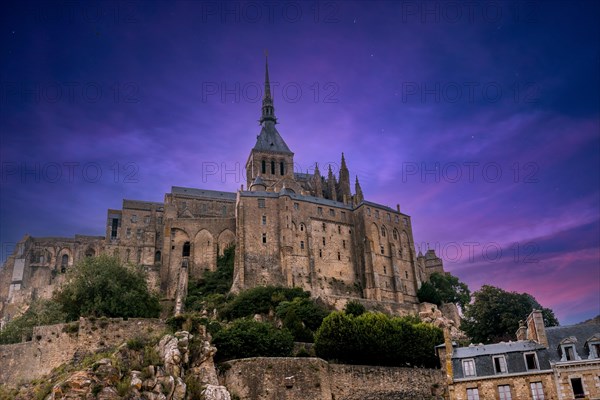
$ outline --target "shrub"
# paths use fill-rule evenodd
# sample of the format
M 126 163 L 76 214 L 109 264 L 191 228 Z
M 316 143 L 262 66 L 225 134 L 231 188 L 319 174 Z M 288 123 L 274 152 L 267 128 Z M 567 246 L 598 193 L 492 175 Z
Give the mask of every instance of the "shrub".
M 215 359 L 221 361 L 239 358 L 255 357 L 262 356 L 267 357 L 290 356 L 293 348 L 293 336 L 286 328 L 279 330 L 269 323 L 259 322 L 249 319 L 240 319 L 235 321 L 229 326 L 216 333 L 212 342 L 218 349 Z
M 146 318 L 159 316 L 160 308 L 158 297 L 148 290 L 145 274 L 138 266 L 122 266 L 117 258 L 105 255 L 101 255 L 97 257 L 87 257 L 83 259 L 73 268 L 69 271 L 68 281 L 61 291 L 54 295 L 54 299 L 60 304 L 68 319 L 75 320 L 81 316 L 104 317 L 141 317 Z
M 315 335 L 315 351 L 318 356 L 330 360 L 336 360 L 352 364 L 403 366 L 407 365 L 429 367 L 437 367 L 437 358 L 435 354 L 435 346 L 443 341 L 443 335 L 441 330 L 431 325 L 418 322 L 413 318 L 389 317 L 381 313 L 374 313 L 370 312 L 357 316 L 340 312 L 334 312 L 324 319 L 323 323 Z
M 11 320 L 0 333 L 0 344 L 16 343 L 21 342 L 23 338 L 31 341 L 33 333 L 34 326 L 54 324 L 64 322 L 66 317 L 59 304 L 52 301 L 41 301 L 33 302 L 24 314 Z
M 223 317 L 231 320 L 255 315 L 256 314 L 265 314 L 275 310 L 279 303 L 286 301 L 291 301 L 297 298 L 310 298 L 310 293 L 305 291 L 300 288 L 287 288 L 271 286 L 260 286 L 242 292 L 231 301 L 223 308 L 222 313 Z
M 432 284 L 428 282 L 423 282 L 417 293 L 417 295 L 419 302 L 426 302 L 438 305 L 439 307 L 442 303 L 442 300 L 440 294 Z
M 141 350 L 145 345 L 145 341 L 141 338 L 135 337 L 136 338 L 129 339 L 127 342 L 127 346 L 130 350 L 137 351 Z
M 277 316 L 283 321 L 283 325 L 293 334 L 295 341 L 304 342 L 313 342 L 314 338 L 314 333 L 321 324 L 324 318 L 328 315 L 328 311 L 318 305 L 310 298 L 296 298 L 291 301 L 284 301 L 279 304 L 276 309 Z
M 355 300 L 352 300 L 347 303 L 344 309 L 345 313 L 350 315 L 357 316 L 364 314 L 366 311 L 366 309 L 363 304 Z

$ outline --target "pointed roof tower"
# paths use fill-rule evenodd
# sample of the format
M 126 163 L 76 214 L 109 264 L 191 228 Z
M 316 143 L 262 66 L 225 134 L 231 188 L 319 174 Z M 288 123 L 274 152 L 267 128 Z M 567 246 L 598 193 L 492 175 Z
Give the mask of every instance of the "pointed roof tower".
M 360 185 L 358 178 L 358 176 L 356 176 L 355 185 L 355 204 L 357 205 L 364 201 L 364 198 L 361 186 Z
M 283 139 L 278 132 L 275 127 L 277 120 L 275 116 L 273 99 L 271 93 L 268 66 L 268 59 L 266 56 L 265 67 L 265 76 L 264 91 L 262 103 L 262 113 L 259 122 L 262 127 L 260 134 L 258 135 L 256 144 L 252 150 L 265 151 L 270 151 L 282 153 L 293 154 Z
M 349 175 L 349 171 L 346 165 L 345 157 L 343 152 L 342 154 L 341 159 L 341 164 L 339 174 L 339 187 L 338 198 L 345 202 L 349 202 L 351 198 L 350 179 Z

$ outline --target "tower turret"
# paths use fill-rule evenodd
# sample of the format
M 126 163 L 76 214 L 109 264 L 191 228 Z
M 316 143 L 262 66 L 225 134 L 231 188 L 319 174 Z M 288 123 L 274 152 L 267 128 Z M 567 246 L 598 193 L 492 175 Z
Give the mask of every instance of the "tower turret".
M 317 163 L 315 166 L 315 169 L 314 174 L 312 178 L 314 191 L 315 191 L 314 196 L 319 198 L 323 197 L 323 186 L 322 177 Z
M 350 201 L 351 197 L 350 183 L 349 176 L 349 171 L 346 165 L 344 154 L 343 152 L 341 158 L 341 163 L 339 175 L 339 186 L 338 197 L 341 201 L 348 202 Z
M 331 166 L 332 165 L 329 165 L 328 172 L 328 176 L 327 183 L 329 195 L 331 200 L 337 201 L 337 186 L 336 179 L 332 171 Z
M 355 192 L 354 201 L 355 205 L 357 205 L 364 201 L 364 198 L 361 186 L 360 185 L 358 178 L 358 176 L 356 176 L 355 185 Z

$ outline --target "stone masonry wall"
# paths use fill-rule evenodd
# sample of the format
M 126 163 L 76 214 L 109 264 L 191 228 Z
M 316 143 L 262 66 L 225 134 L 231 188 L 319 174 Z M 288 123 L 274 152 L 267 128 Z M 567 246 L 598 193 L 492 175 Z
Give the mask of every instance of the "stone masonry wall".
M 329 364 L 320 358 L 250 358 L 241 360 L 234 360 L 227 363 L 229 367 L 221 378 L 222 382 L 232 394 L 236 394 L 243 400 L 367 400 L 371 399 L 384 400 L 397 400 L 402 399 L 423 400 L 432 398 L 432 390 L 440 395 L 444 384 L 444 373 L 440 370 Z
M 21 382 L 39 378 L 51 372 L 53 368 L 70 361 L 75 356 L 119 345 L 128 339 L 136 337 L 150 337 L 163 333 L 166 327 L 159 319 L 134 319 L 124 320 L 120 318 L 91 320 L 81 318 L 78 323 L 60 324 L 36 327 L 33 332 L 32 341 L 0 346 L 0 384 L 14 386 Z

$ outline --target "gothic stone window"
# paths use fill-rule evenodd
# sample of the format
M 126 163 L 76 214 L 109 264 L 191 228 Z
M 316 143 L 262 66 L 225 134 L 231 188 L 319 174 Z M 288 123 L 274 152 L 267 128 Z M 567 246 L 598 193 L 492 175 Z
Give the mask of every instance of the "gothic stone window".
M 263 208 L 267 207 L 265 205 L 265 199 L 263 199 L 259 198 L 258 201 L 258 206 L 259 208 Z
M 280 162 L 280 175 L 284 176 L 283 175 L 285 174 L 284 163 L 285 162 Z
M 300 231 L 304 231 L 304 227 L 305 228 L 303 223 L 301 223 L 300 226 Z
M 185 257 L 189 257 L 190 255 L 190 242 L 185 242 L 182 249 L 182 256 Z
M 271 161 L 271 174 L 274 175 L 275 175 L 275 161 Z
M 396 229 L 394 229 L 393 232 L 393 238 L 394 240 L 398 240 L 398 233 Z
M 264 160 L 262 160 L 261 165 L 261 170 L 262 174 L 266 174 L 266 161 Z
M 541 382 L 533 382 L 531 383 L 530 384 L 530 388 L 532 396 L 532 400 L 545 400 L 542 384 Z
M 386 237 L 386 232 L 385 227 L 382 226 L 381 229 L 381 233 L 382 237 Z
M 474 360 L 472 359 L 462 360 L 463 373 L 464 377 L 467 377 L 476 376 L 475 365 Z
M 381 254 L 385 254 L 384 247 L 383 245 L 380 245 L 380 252 Z
M 61 273 L 64 273 L 66 270 L 67 265 L 68 267 L 69 256 L 66 254 L 64 254 L 61 259 Z
M 467 391 L 467 400 L 480 400 L 479 394 L 478 392 L 478 388 L 468 388 Z

